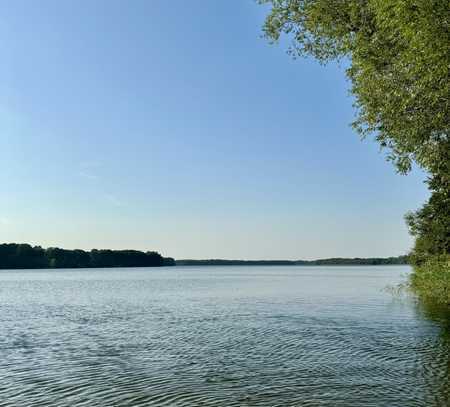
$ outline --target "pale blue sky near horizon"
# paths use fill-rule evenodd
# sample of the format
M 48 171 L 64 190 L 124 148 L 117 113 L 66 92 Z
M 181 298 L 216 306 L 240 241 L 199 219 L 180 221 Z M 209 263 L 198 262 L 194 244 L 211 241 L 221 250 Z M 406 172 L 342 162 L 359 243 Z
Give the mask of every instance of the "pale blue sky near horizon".
M 271 45 L 259 36 L 266 9 L 252 0 L 229 2 L 197 1 L 24 1 L 0 1 L 0 90 L 0 185 L 0 242 L 19 242 L 69 248 L 100 248 L 154 250 L 178 258 L 308 259 L 330 257 L 362 257 L 406 254 L 412 243 L 403 219 L 404 213 L 420 206 L 428 197 L 423 174 L 417 171 L 407 176 L 398 175 L 373 140 L 361 141 L 350 125 L 355 113 L 343 67 L 333 64 L 324 67 L 309 59 L 292 60 L 286 53 L 285 44 Z

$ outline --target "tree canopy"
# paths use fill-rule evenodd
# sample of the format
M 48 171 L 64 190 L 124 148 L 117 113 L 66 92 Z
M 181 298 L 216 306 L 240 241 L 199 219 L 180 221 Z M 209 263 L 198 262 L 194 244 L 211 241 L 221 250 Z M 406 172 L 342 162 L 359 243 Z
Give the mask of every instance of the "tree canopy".
M 449 59 L 450 51 L 449 6 L 448 0 L 270 0 L 263 0 L 259 2 L 272 4 L 263 28 L 265 36 L 272 41 L 276 41 L 285 33 L 292 40 L 289 52 L 295 56 L 312 56 L 323 63 L 336 59 L 347 58 L 351 63 L 346 72 L 350 80 L 358 114 L 354 126 L 362 136 L 373 134 L 381 146 L 389 150 L 388 156 L 402 173 L 409 172 L 413 161 L 432 174 L 442 171 L 442 166 L 450 148 L 448 136 L 449 130 Z

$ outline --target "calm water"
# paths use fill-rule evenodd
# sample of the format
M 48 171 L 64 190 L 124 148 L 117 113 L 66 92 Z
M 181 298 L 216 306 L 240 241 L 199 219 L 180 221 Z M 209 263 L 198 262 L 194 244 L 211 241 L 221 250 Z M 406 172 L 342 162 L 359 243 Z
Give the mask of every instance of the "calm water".
M 449 345 L 439 324 L 429 319 L 410 301 L 393 297 L 382 289 L 401 280 L 408 267 L 226 267 L 36 271 L 0 271 L 0 406 L 265 406 L 386 406 L 449 406 Z

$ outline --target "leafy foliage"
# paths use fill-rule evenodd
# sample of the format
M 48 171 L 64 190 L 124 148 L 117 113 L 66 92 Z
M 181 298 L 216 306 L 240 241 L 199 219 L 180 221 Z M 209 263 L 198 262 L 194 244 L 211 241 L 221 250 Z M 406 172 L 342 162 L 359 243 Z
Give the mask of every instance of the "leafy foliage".
M 412 263 L 419 265 L 431 257 L 450 253 L 450 198 L 448 188 L 444 188 L 433 191 L 429 200 L 423 207 L 416 211 L 408 213 L 405 218 L 410 230 L 411 234 L 416 237 L 415 245 L 411 255 Z
M 388 149 L 390 160 L 394 161 L 399 171 L 406 173 L 411 169 L 412 160 L 434 175 L 442 161 L 442 152 L 448 148 L 450 83 L 449 78 L 450 35 L 449 24 L 449 0 L 398 0 L 392 1 L 374 0 L 262 0 L 259 2 L 272 4 L 263 28 L 265 35 L 270 41 L 277 41 L 283 33 L 293 39 L 289 53 L 295 56 L 312 56 L 324 63 L 333 59 L 348 58 L 351 63 L 347 71 L 356 100 L 355 104 L 358 110 L 358 118 L 353 124 L 362 136 L 373 134 L 381 146 Z
M 437 256 L 430 256 L 420 264 L 415 266 L 415 271 L 411 275 L 411 279 L 410 284 L 413 291 L 424 301 L 437 304 L 450 305 L 450 256 L 446 255 L 441 255 Z

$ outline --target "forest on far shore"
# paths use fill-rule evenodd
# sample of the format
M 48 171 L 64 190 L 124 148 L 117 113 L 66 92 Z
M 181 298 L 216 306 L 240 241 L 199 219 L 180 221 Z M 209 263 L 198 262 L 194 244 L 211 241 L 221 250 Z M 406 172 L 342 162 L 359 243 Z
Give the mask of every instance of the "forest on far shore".
M 312 260 L 232 260 L 218 259 L 196 260 L 192 259 L 176 260 L 176 266 L 195 266 L 218 265 L 246 265 L 250 266 L 255 265 L 300 265 L 304 266 L 313 265 L 401 265 L 408 264 L 408 256 L 396 256 L 398 257 L 376 258 L 332 258 Z
M 219 265 L 227 266 L 240 265 L 248 266 L 269 265 L 301 265 L 305 266 L 312 265 L 397 265 L 408 264 L 408 257 L 404 256 L 381 258 L 333 258 L 313 260 L 243 260 L 209 259 L 198 260 L 190 259 L 175 260 L 170 257 L 164 257 L 155 251 L 119 250 L 95 249 L 88 251 L 76 249 L 72 250 L 52 247 L 44 248 L 27 244 L 7 243 L 0 245 L 0 269 L 35 269 L 58 268 L 95 268 L 118 267 L 145 267 L 176 266 L 196 266 Z
M 32 246 L 28 244 L 23 244 L 12 243 L 8 244 L 0 244 L 0 269 L 29 269 L 52 268 L 92 268 L 115 267 L 147 267 L 170 266 L 176 265 L 174 259 L 162 257 L 158 252 L 152 251 L 145 252 L 133 250 L 100 250 L 94 249 L 90 251 L 78 250 L 70 250 L 58 248 L 49 248 L 45 249 L 39 246 Z

